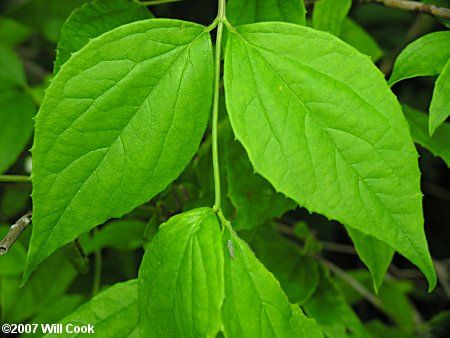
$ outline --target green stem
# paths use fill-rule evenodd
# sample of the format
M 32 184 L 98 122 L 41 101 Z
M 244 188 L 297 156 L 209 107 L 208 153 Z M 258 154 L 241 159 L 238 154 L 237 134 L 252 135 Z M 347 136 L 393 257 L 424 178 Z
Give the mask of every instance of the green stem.
M 0 175 L 0 182 L 13 182 L 17 183 L 26 182 L 30 182 L 30 178 L 28 176 L 20 175 Z
M 212 119 L 212 153 L 214 177 L 215 195 L 215 203 L 213 209 L 216 211 L 220 211 L 221 207 L 221 196 L 220 173 L 219 163 L 218 144 L 218 116 L 219 110 L 220 88 L 221 62 L 222 41 L 223 31 L 223 21 L 226 20 L 226 0 L 219 0 L 218 5 L 218 14 L 217 16 L 218 22 L 216 40 L 215 61 L 214 80 L 214 93 Z

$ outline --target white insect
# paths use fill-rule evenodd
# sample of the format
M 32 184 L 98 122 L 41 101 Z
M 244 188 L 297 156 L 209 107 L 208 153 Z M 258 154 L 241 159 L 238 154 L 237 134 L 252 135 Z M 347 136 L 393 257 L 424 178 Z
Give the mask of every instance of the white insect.
M 234 259 L 234 254 L 233 245 L 231 240 L 228 240 L 228 246 L 227 244 L 229 252 L 229 253 L 232 259 L 233 257 Z

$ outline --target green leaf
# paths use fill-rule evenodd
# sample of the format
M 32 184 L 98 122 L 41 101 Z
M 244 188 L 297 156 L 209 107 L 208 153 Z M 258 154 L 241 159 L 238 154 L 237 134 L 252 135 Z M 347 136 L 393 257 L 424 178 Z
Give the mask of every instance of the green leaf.
M 445 123 L 436 131 L 432 137 L 429 136 L 428 127 L 428 115 L 418 110 L 412 108 L 406 105 L 403 105 L 403 111 L 410 126 L 411 134 L 413 138 L 414 142 L 429 150 L 434 155 L 442 158 L 450 169 L 450 124 Z
M 8 276 L 0 277 L 1 291 L 0 300 L 3 318 L 3 322 L 18 323 L 22 322 L 38 313 L 50 303 L 65 293 L 68 288 L 72 283 L 76 276 L 76 272 L 62 253 L 62 251 L 58 251 L 53 255 L 43 264 L 37 270 L 25 286 L 20 287 L 21 276 Z
M 254 251 L 257 257 L 269 271 L 273 273 L 288 297 L 290 302 L 302 304 L 307 301 L 316 289 L 319 282 L 319 272 L 317 262 L 312 258 L 300 253 L 299 249 L 293 242 L 289 241 L 282 236 L 271 227 L 265 225 L 259 227 L 248 233 L 240 233 Z
M 85 4 L 73 12 L 64 25 L 61 32 L 61 37 L 58 43 L 57 51 L 57 55 L 54 67 L 54 73 L 56 74 L 64 63 L 70 58 L 71 54 L 77 51 L 87 44 L 90 39 L 97 37 L 106 32 L 122 25 L 135 21 L 148 19 L 154 16 L 144 7 L 134 2 L 120 0 L 96 0 Z
M 137 280 L 132 280 L 125 282 L 116 284 L 100 293 L 91 300 L 83 305 L 60 321 L 64 327 L 68 324 L 72 324 L 75 326 L 86 325 L 90 324 L 94 326 L 95 336 L 104 337 L 112 337 L 135 338 L 140 337 L 139 330 L 139 309 L 137 296 L 138 290 L 138 284 Z M 63 334 L 48 334 L 44 337 L 83 337 L 87 334 L 79 333 L 68 333 L 63 330 Z
M 144 234 L 146 223 L 139 220 L 114 220 L 98 231 L 90 238 L 83 237 L 83 240 L 80 239 L 83 249 L 86 254 L 90 254 L 96 250 L 106 248 L 112 248 L 120 250 L 132 250 L 143 246 L 144 242 Z
M 296 204 L 281 194 L 275 192 L 272 186 L 265 179 L 258 175 L 253 173 L 253 169 L 247 155 L 241 145 L 230 137 L 225 147 L 225 158 L 228 189 L 228 194 L 237 212 L 232 224 L 235 229 L 248 229 L 262 224 L 266 221 L 273 218 L 282 216 L 287 211 L 295 208 Z
M 382 284 L 387 270 L 392 260 L 395 250 L 383 242 L 373 237 L 365 235 L 362 233 L 351 228 L 347 227 L 347 230 L 353 242 L 358 255 L 370 271 L 373 281 L 373 287 L 376 293 Z
M 5 172 L 17 159 L 28 143 L 32 135 L 33 129 L 33 116 L 35 115 L 36 109 L 31 99 L 22 92 L 14 90 L 5 91 L 1 90 L 0 95 L 0 174 Z
M 450 31 L 442 31 L 428 34 L 410 43 L 399 55 L 395 62 L 392 74 L 389 80 L 391 86 L 397 82 L 405 79 L 420 76 L 432 76 L 440 73 L 450 57 Z
M 408 126 L 395 97 L 387 86 L 382 75 L 368 58 L 331 35 L 305 27 L 283 23 L 261 23 L 238 27 L 236 31 L 230 32 L 226 51 L 224 72 L 227 107 L 234 132 L 246 150 L 255 170 L 269 181 L 275 188 L 312 212 L 317 212 L 386 243 L 418 266 L 426 276 L 431 288 L 435 287 L 436 279 L 423 228 L 422 197 L 420 189 L 420 174 L 417 161 L 418 156 L 410 136 Z
M 341 34 L 339 35 L 342 40 L 351 45 L 357 49 L 362 53 L 370 56 L 375 64 L 383 55 L 383 51 L 374 38 L 358 24 L 352 20 L 346 17 L 342 25 Z
M 5 44 L 11 46 L 15 46 L 20 44 L 26 40 L 29 36 L 31 32 L 31 29 L 22 23 L 10 18 L 4 17 L 0 17 L 0 41 Z
M 429 133 L 432 137 L 436 130 L 450 115 L 449 97 L 450 89 L 450 56 L 448 61 L 442 70 L 436 81 L 430 106 L 429 125 Z M 450 45 L 450 34 L 448 44 Z
M 31 0 L 27 1 L 24 1 L 17 5 L 17 8 L 12 11 L 11 16 L 21 22 L 32 28 L 45 36 L 50 41 L 54 43 L 58 41 L 62 27 L 67 18 L 73 10 L 85 3 L 88 0 L 72 0 L 68 1 L 54 0 Z
M 224 248 L 222 245 L 220 225 L 216 216 L 211 208 L 199 208 L 173 217 L 166 223 L 161 226 L 159 231 L 150 244 L 145 253 L 139 272 L 139 297 L 141 313 L 141 336 L 146 337 L 206 337 L 215 336 L 221 327 L 220 311 L 224 296 L 223 257 Z
M 22 64 L 18 57 L 11 48 L 1 43 L 0 44 L 0 89 L 5 90 L 18 90 L 22 87 L 26 85 L 26 79 Z
M 33 148 L 33 231 L 24 279 L 26 280 L 33 268 L 59 247 L 73 240 L 80 234 L 113 217 L 120 217 L 158 194 L 181 173 L 196 152 L 206 127 L 212 100 L 213 61 L 210 36 L 201 25 L 175 20 L 151 19 L 122 26 L 92 40 L 69 60 L 55 77 L 48 89 L 36 120 L 35 142 Z
M 233 256 L 225 255 L 225 299 L 222 310 L 224 332 L 226 337 L 262 337 L 318 337 L 322 336 L 314 320 L 306 317 L 298 306 L 290 304 L 279 283 L 275 278 L 257 259 L 247 244 L 235 235 L 226 230 L 224 237 L 224 246 L 233 247 Z
M 266 0 L 262 1 L 254 0 L 229 0 L 227 4 L 227 17 L 230 22 L 235 25 L 239 25 L 258 22 L 269 21 L 282 21 L 295 23 L 305 25 L 306 11 L 303 0 L 286 0 L 282 1 L 274 0 Z
M 327 337 L 370 337 L 361 321 L 352 309 L 329 276 L 327 272 L 322 271 L 319 285 L 315 292 L 307 303 L 303 305 L 306 314 L 315 319 L 320 328 Z
M 315 2 L 314 6 L 313 15 L 313 27 L 316 29 L 330 32 L 334 35 L 339 36 L 341 32 L 342 25 L 350 9 L 352 4 L 352 0 L 320 0 Z

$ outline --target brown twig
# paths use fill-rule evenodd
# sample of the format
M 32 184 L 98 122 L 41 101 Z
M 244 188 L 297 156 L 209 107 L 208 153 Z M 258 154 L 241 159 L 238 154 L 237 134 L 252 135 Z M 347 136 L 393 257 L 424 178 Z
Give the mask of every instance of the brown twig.
M 19 237 L 28 226 L 31 222 L 32 214 L 30 210 L 23 216 L 17 220 L 15 224 L 13 224 L 7 234 L 0 243 L 0 256 L 5 254 Z
M 425 4 L 417 1 L 401 0 L 356 0 L 353 2 L 364 3 L 374 3 L 382 5 L 386 7 L 393 8 L 406 11 L 411 11 L 420 13 L 424 13 L 441 19 L 450 20 L 450 9 L 448 8 L 433 6 L 435 5 Z M 304 5 L 311 6 L 318 0 L 306 0 Z

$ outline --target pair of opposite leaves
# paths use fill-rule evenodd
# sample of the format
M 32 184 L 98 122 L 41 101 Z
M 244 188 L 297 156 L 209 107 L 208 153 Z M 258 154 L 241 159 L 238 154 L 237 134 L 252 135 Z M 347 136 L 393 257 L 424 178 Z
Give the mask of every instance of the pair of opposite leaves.
M 243 25 L 229 31 L 226 50 L 224 76 L 227 109 L 235 135 L 245 148 L 256 171 L 268 180 L 275 188 L 309 210 L 339 221 L 348 227 L 359 251 L 367 253 L 369 265 L 386 265 L 386 254 L 373 251 L 379 244 L 388 249 L 387 262 L 395 249 L 409 259 L 425 273 L 432 288 L 435 284 L 435 276 L 424 233 L 417 156 L 406 121 L 396 100 L 381 74 L 368 58 L 330 34 L 293 24 L 276 22 Z M 213 55 L 210 34 L 203 26 L 178 20 L 152 19 L 122 26 L 93 39 L 62 66 L 48 89 L 36 121 L 35 141 L 33 147 L 33 231 L 24 279 L 41 262 L 59 247 L 108 219 L 121 216 L 155 196 L 179 175 L 195 154 L 205 131 L 211 108 L 213 87 Z

